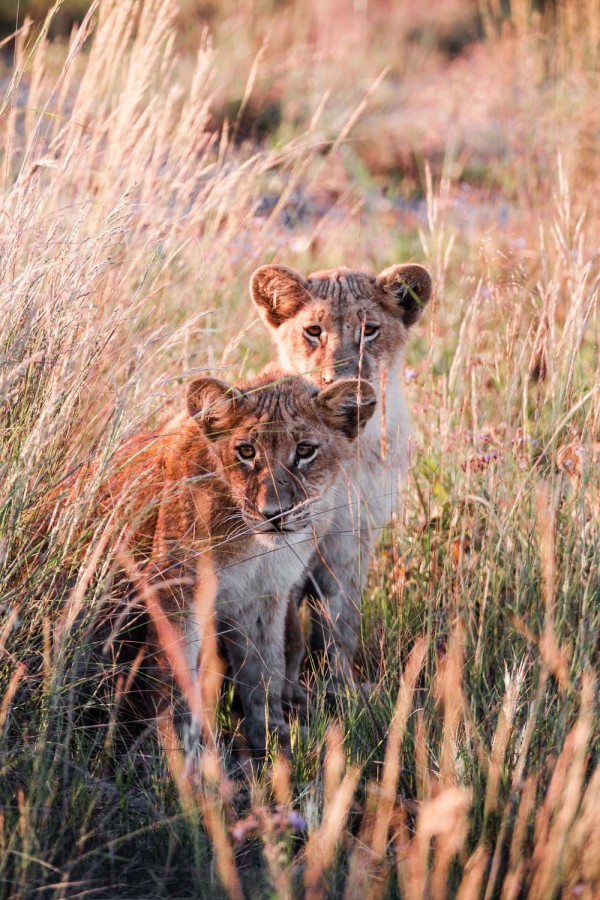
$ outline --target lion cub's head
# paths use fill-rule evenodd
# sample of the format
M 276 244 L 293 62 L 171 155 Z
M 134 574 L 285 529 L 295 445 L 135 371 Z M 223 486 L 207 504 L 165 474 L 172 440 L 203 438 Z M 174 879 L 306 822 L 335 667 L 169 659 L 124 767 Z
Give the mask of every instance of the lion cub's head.
M 200 427 L 218 461 L 219 474 L 226 482 L 245 524 L 265 542 L 289 540 L 291 535 L 324 530 L 327 526 L 327 515 L 332 506 L 332 491 L 340 473 L 351 462 L 352 444 L 360 430 L 372 416 L 376 403 L 374 390 L 367 381 L 341 380 L 321 390 L 302 378 L 294 377 L 278 381 L 262 379 L 236 388 L 214 378 L 204 378 L 193 382 L 187 390 L 188 411 Z
M 343 268 L 314 273 L 305 278 L 290 268 L 272 265 L 263 266 L 254 272 L 251 281 L 252 297 L 271 332 L 278 349 L 278 362 L 287 372 L 298 372 L 318 384 L 327 384 L 339 378 L 359 376 L 376 380 L 383 369 L 389 370 L 394 367 L 407 340 L 409 328 L 418 320 L 431 295 L 432 283 L 429 273 L 420 264 L 393 265 L 378 276 L 365 272 Z

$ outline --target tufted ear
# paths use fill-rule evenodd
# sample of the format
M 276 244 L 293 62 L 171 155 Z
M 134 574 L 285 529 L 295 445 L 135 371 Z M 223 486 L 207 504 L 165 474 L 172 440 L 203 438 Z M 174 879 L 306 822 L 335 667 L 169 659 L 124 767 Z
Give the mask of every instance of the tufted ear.
M 287 319 L 295 315 L 299 310 L 310 298 L 307 281 L 298 273 L 288 267 L 273 265 L 265 265 L 256 270 L 251 277 L 250 285 L 252 298 L 265 322 L 273 328 L 277 328 Z
M 385 308 L 394 315 L 399 315 L 406 328 L 410 328 L 420 317 L 424 308 L 431 298 L 432 290 L 432 280 L 430 274 L 423 266 L 416 264 L 393 265 L 383 271 L 377 279 L 377 283 L 381 290 L 380 301 Z
M 189 414 L 196 420 L 207 438 L 212 441 L 220 434 L 229 430 L 234 426 L 245 398 L 243 394 L 236 388 L 216 378 L 202 378 L 189 383 L 187 390 L 187 406 Z
M 321 390 L 316 396 L 315 400 L 322 419 L 331 427 L 341 432 L 352 440 L 356 438 L 360 429 L 364 427 L 374 413 L 376 406 L 376 397 L 375 390 L 369 382 L 363 379 L 342 379 Z

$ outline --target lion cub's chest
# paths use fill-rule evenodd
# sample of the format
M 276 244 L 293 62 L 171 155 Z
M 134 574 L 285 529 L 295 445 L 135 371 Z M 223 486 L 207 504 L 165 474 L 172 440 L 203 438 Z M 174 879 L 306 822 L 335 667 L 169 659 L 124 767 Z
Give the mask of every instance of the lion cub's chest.
M 214 610 L 221 626 L 229 633 L 233 622 L 250 642 L 257 645 L 268 635 L 271 640 L 283 640 L 283 630 L 290 588 L 302 575 L 314 550 L 314 540 L 305 535 L 293 535 L 297 542 L 289 547 L 268 548 L 256 540 L 245 542 L 243 551 L 234 557 L 230 554 L 217 562 L 214 572 L 218 584 Z M 187 614 L 185 626 L 186 640 L 186 653 L 192 671 L 197 671 L 200 651 L 206 620 L 192 607 Z
M 402 482 L 407 470 L 407 444 L 409 429 L 409 419 L 399 374 L 395 373 L 389 378 L 383 401 L 379 402 L 377 411 L 365 429 L 358 445 L 356 477 L 349 476 L 341 479 L 340 487 L 346 499 L 337 511 L 336 520 L 340 530 L 350 528 L 354 531 L 367 529 L 377 531 L 391 519 L 398 507 Z
M 268 547 L 256 540 L 251 541 L 236 561 L 225 561 L 217 569 L 218 588 L 217 597 L 217 610 L 222 610 L 229 615 L 234 608 L 241 611 L 250 606 L 263 605 L 266 611 L 275 603 L 285 601 L 291 586 L 301 575 L 307 564 L 315 545 L 308 535 L 290 535 L 289 546 L 278 546 Z

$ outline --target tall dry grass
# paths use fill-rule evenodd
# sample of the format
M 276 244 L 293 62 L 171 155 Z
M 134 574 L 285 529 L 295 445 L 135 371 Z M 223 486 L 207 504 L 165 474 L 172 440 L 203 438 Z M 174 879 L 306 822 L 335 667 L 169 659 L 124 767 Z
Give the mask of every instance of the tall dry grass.
M 590 49 L 548 71 L 547 47 L 528 5 L 515 5 L 508 28 L 488 19 L 486 42 L 442 75 L 471 116 L 458 120 L 454 149 L 414 145 L 422 195 L 384 195 L 365 167 L 373 154 L 352 138 L 369 124 L 382 148 L 404 123 L 389 78 L 405 77 L 405 96 L 418 107 L 427 78 L 443 102 L 428 108 L 433 130 L 444 103 L 432 61 L 404 27 L 405 9 L 392 19 L 412 70 L 394 69 L 374 94 L 369 89 L 391 58 L 370 51 L 359 21 L 380 32 L 381 7 L 370 20 L 368 4 L 328 5 L 320 15 L 356 36 L 347 70 L 329 30 L 320 31 L 320 77 L 311 81 L 310 117 L 283 104 L 283 124 L 269 146 L 239 142 L 235 124 L 213 130 L 231 46 L 224 37 L 244 5 L 222 14 L 215 49 L 204 35 L 192 61 L 177 51 L 175 3 L 102 1 L 71 36 L 60 65 L 44 34 L 21 31 L 0 111 L 0 267 L 2 440 L 0 503 L 0 882 L 4 896 L 217 896 L 596 897 L 600 888 L 600 777 L 598 773 L 599 485 L 598 263 Z M 237 749 L 237 722 L 230 689 L 224 690 L 203 752 L 186 756 L 172 718 L 124 728 L 119 711 L 140 660 L 111 666 L 95 644 L 113 596 L 118 538 L 95 506 L 95 486 L 78 503 L 56 508 L 50 536 L 41 548 L 32 528 L 46 492 L 80 463 L 98 456 L 97 485 L 110 470 L 112 451 L 125 437 L 161 416 L 185 377 L 209 367 L 232 377 L 258 368 L 269 352 L 248 308 L 247 277 L 256 264 L 272 259 L 312 269 L 346 262 L 377 267 L 416 254 L 436 275 L 436 298 L 409 351 L 406 388 L 416 425 L 404 516 L 384 533 L 365 601 L 361 690 L 340 698 L 337 717 L 327 708 L 318 663 L 314 666 L 307 736 L 293 723 L 293 755 L 257 772 Z M 313 63 L 313 32 L 294 14 L 253 69 L 254 46 L 244 46 L 249 98 L 287 53 L 286 97 Z M 363 59 L 369 80 L 319 103 L 318 89 L 334 71 L 356 73 Z M 487 79 L 486 59 L 494 60 L 497 90 L 486 104 L 469 103 L 473 71 Z M 500 114 L 508 138 L 473 150 L 461 128 L 474 132 L 490 134 Z M 555 38 L 572 49 L 566 24 L 559 20 Z M 355 129 L 349 128 L 366 93 L 369 101 Z M 534 134 L 523 127 L 532 113 L 541 114 Z M 200 701 L 183 678 L 191 709 Z M 268 28 L 270 7 L 252 28 Z M 214 684 L 200 700 L 210 708 Z

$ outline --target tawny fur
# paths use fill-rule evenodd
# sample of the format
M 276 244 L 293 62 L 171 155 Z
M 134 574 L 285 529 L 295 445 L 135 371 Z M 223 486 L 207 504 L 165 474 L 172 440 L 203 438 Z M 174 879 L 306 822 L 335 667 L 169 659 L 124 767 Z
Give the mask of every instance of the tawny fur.
M 394 265 L 378 275 L 344 268 L 314 273 L 306 277 L 284 266 L 263 266 L 254 273 L 251 282 L 252 296 L 276 346 L 277 359 L 273 366 L 309 379 L 316 385 L 328 384 L 340 378 L 360 376 L 371 381 L 378 397 L 378 409 L 357 443 L 355 452 L 337 483 L 334 519 L 330 534 L 324 536 L 305 576 L 297 588 L 298 595 L 310 597 L 315 620 L 311 638 L 312 645 L 328 651 L 332 675 L 337 681 L 352 679 L 352 666 L 360 639 L 361 603 L 373 550 L 381 531 L 398 509 L 401 485 L 408 467 L 407 445 L 409 421 L 403 390 L 403 353 L 411 326 L 418 320 L 432 293 L 431 277 L 421 265 Z
M 116 453 L 112 475 L 99 489 L 98 506 L 119 512 L 120 520 L 129 524 L 132 548 L 149 584 L 156 589 L 161 605 L 185 636 L 187 661 L 195 679 L 199 676 L 199 660 L 204 622 L 197 601 L 208 573 L 216 588 L 215 609 L 218 631 L 244 712 L 244 733 L 254 751 L 264 753 L 268 730 L 276 730 L 284 748 L 288 742 L 288 728 L 283 712 L 283 701 L 294 686 L 299 667 L 293 654 L 286 674 L 284 634 L 290 588 L 301 577 L 322 536 L 330 526 L 334 485 L 353 455 L 352 443 L 375 409 L 375 395 L 369 384 L 347 380 L 321 389 L 299 378 L 267 378 L 235 388 L 209 377 L 191 383 L 187 393 L 187 409 L 150 434 L 135 437 Z M 94 464 L 79 473 L 69 489 L 71 493 L 85 491 L 95 470 Z M 167 656 L 156 646 L 160 679 L 169 678 Z M 298 454 L 308 446 L 316 448 L 313 458 L 303 459 Z M 240 447 L 246 454 L 250 445 L 256 454 L 250 459 L 242 459 Z

